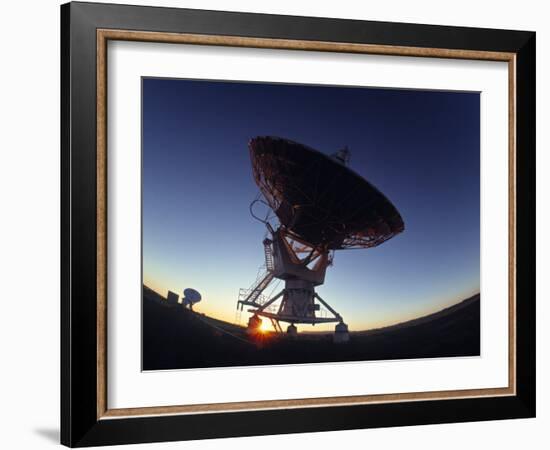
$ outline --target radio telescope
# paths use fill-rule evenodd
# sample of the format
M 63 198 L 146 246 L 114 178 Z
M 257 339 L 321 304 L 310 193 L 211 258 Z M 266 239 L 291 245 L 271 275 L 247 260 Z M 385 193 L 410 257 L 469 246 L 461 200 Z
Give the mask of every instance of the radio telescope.
M 248 323 L 249 332 L 255 332 L 262 323 L 262 318 L 270 320 L 277 331 L 282 332 L 280 322 L 288 323 L 287 333 L 296 334 L 296 324 L 336 323 L 334 340 L 340 342 L 349 340 L 348 328 L 340 314 L 315 292 L 315 287 L 323 284 L 327 268 L 332 262 L 336 250 L 370 248 L 381 244 L 404 230 L 404 223 L 398 211 L 386 197 L 365 179 L 349 168 L 350 151 L 346 148 L 330 156 L 296 142 L 276 137 L 257 137 L 248 142 L 254 179 L 263 197 L 251 203 L 251 214 L 267 226 L 267 235 L 263 242 L 265 257 L 265 271 L 249 290 L 241 290 L 237 306 L 242 311 L 244 306 L 251 307 L 247 311 L 253 314 Z M 284 280 L 284 288 L 271 298 L 263 294 L 274 279 Z M 253 209 L 256 201 L 264 204 L 271 212 L 263 219 L 255 215 Z M 271 225 L 269 214 L 274 216 L 277 224 Z
M 191 310 L 193 310 L 193 305 L 196 303 L 200 302 L 202 299 L 201 294 L 197 291 L 193 289 L 189 288 L 185 288 L 183 292 L 184 295 L 182 299 L 182 306 Z

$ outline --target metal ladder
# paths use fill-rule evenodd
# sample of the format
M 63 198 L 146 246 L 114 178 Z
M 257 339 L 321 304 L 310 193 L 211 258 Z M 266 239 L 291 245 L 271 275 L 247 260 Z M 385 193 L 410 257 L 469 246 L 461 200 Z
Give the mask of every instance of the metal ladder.
M 272 242 L 271 240 L 266 238 L 263 242 L 264 248 L 265 261 L 266 269 L 269 273 L 274 271 L 274 262 L 273 255 Z
M 267 238 L 263 240 L 265 260 L 265 267 L 266 271 L 263 275 L 258 277 L 256 281 L 248 291 L 247 295 L 243 297 L 241 293 L 238 303 L 238 309 L 242 309 L 244 305 L 259 307 L 265 302 L 258 302 L 262 293 L 268 286 L 274 278 L 274 262 L 272 246 L 272 241 Z
M 257 306 L 262 306 L 257 301 L 261 294 L 267 287 L 274 277 L 272 272 L 267 271 L 264 275 L 250 290 L 248 296 L 244 300 L 240 300 L 239 303 L 242 305 Z

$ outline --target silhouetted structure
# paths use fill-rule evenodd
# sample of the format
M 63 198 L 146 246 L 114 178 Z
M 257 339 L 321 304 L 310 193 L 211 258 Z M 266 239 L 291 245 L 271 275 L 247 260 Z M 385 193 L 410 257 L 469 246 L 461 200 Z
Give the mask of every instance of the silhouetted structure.
M 263 241 L 265 257 L 265 272 L 249 290 L 241 290 L 238 302 L 240 310 L 246 305 L 253 314 L 249 322 L 249 328 L 255 331 L 261 324 L 260 316 L 270 320 L 276 330 L 281 331 L 280 321 L 290 323 L 287 332 L 295 334 L 295 323 L 315 324 L 338 321 L 335 331 L 335 340 L 342 343 L 348 340 L 347 326 L 340 315 L 315 292 L 315 287 L 323 284 L 327 267 L 331 264 L 334 250 L 375 247 L 404 230 L 404 223 L 398 211 L 386 197 L 366 180 L 349 168 L 350 152 L 345 148 L 329 156 L 304 145 L 285 139 L 274 137 L 257 137 L 250 141 L 249 148 L 254 178 L 265 200 L 255 200 L 251 205 L 251 214 L 266 225 L 269 234 Z M 272 298 L 263 297 L 263 293 L 274 278 L 285 280 L 285 288 Z M 254 214 L 253 207 L 258 202 L 266 204 L 276 217 L 278 223 L 272 226 L 269 214 L 263 219 Z
M 179 300 L 179 296 L 178 294 L 171 291 L 168 291 L 167 296 L 167 303 L 170 304 L 178 304 Z
M 193 310 L 193 305 L 199 302 L 203 299 L 202 298 L 201 294 L 197 291 L 191 288 L 186 288 L 183 292 L 184 296 L 182 299 L 182 305 L 186 308 Z

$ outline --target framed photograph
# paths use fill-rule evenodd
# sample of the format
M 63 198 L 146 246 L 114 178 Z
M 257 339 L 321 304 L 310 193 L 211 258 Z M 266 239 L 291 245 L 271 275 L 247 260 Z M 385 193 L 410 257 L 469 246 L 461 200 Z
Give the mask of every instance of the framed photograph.
M 61 441 L 70 447 L 535 417 L 535 32 L 83 3 L 71 3 L 61 6 L 62 118 Z

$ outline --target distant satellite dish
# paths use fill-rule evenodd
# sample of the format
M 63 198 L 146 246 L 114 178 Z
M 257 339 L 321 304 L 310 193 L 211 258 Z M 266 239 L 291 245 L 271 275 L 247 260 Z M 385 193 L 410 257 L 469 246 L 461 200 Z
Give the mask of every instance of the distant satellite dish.
M 200 302 L 202 299 L 201 295 L 198 291 L 191 288 L 186 288 L 183 292 L 184 296 L 182 300 L 182 305 L 187 308 L 192 309 L 193 305 L 196 303 Z

